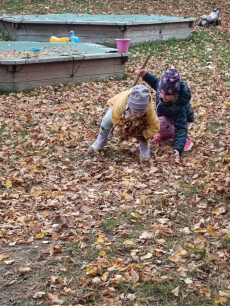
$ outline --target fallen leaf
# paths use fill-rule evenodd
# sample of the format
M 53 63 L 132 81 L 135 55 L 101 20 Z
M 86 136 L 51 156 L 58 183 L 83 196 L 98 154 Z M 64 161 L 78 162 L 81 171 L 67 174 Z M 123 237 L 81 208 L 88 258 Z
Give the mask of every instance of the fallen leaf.
M 0 254 L 0 261 L 4 260 L 5 259 L 11 257 L 7 254 Z
M 106 282 L 107 279 L 109 275 L 109 272 L 104 272 L 101 278 L 102 281 L 105 282 Z
M 97 273 L 97 268 L 96 267 L 90 268 L 88 267 L 86 270 L 86 274 L 89 275 L 96 275 Z
M 50 293 L 48 293 L 48 298 L 55 303 L 59 305 L 63 304 L 64 300 L 60 300 L 58 297 L 58 293 L 56 292 L 52 294 Z
M 133 213 L 129 214 L 135 218 L 139 218 L 139 215 L 135 213 Z
M 133 269 L 132 268 L 130 272 L 131 276 L 131 281 L 134 283 L 132 284 L 136 284 L 138 282 L 139 278 L 139 274 Z
M 122 244 L 130 245 L 134 245 L 135 243 L 131 240 L 126 240 L 122 242 L 124 243 Z
M 47 293 L 42 291 L 40 292 L 36 292 L 35 295 L 34 293 L 32 297 L 35 299 L 44 297 L 46 294 Z
M 173 290 L 171 292 L 174 296 L 178 297 L 179 293 L 179 289 L 180 287 L 179 286 L 177 287 Z
M 219 295 L 221 296 L 225 296 L 229 298 L 230 298 L 230 290 L 222 290 L 224 291 L 219 291 Z M 230 285 L 228 288 L 230 289 Z
M 11 180 L 7 180 L 6 183 L 7 190 L 8 189 L 12 187 L 12 183 Z
M 19 268 L 19 272 L 25 274 L 23 273 L 27 273 L 32 270 L 28 267 L 24 266 L 20 266 Z
M 67 293 L 74 294 L 74 291 L 69 288 L 65 287 L 64 288 L 63 290 Z
M 144 231 L 146 232 L 144 232 L 138 237 L 141 239 L 149 239 L 153 238 L 154 234 L 153 236 L 153 233 L 151 233 Z
M 108 257 L 108 256 L 104 250 L 101 250 L 99 254 L 99 256 L 104 257 Z
M 163 155 L 161 156 L 156 158 L 155 161 L 158 162 L 163 162 L 167 160 L 168 159 L 168 155 Z
M 150 170 L 150 175 L 151 173 L 155 173 L 159 170 L 158 169 L 157 167 L 151 167 Z
M 219 235 L 216 231 L 212 226 L 207 226 L 207 229 L 211 236 L 219 236 Z
M 219 295 L 218 294 L 215 300 L 215 303 L 218 304 L 223 304 L 227 302 L 226 298 Z
M 99 277 L 95 277 L 92 279 L 93 283 L 97 284 L 101 283 L 101 279 Z
M 193 283 L 193 280 L 189 279 L 191 278 L 187 278 L 183 280 L 185 281 L 184 282 L 187 284 L 189 284 Z
M 54 284 L 59 278 L 59 276 L 51 276 L 51 279 Z
M 44 233 L 40 233 L 36 235 L 35 238 L 36 239 L 40 239 L 44 237 Z
M 130 294 L 132 293 L 128 293 L 126 297 L 128 300 L 133 301 L 136 299 L 136 293 Z
M 54 254 L 59 253 L 63 251 L 63 247 L 61 247 L 57 245 L 53 247 L 50 249 L 50 255 L 52 256 Z
M 142 262 L 143 260 L 151 258 L 153 255 L 154 254 L 149 253 L 141 257 Z
M 16 261 L 14 260 L 8 260 L 10 261 L 5 261 L 5 263 L 6 265 L 10 265 L 14 263 Z
M 201 291 L 199 292 L 207 296 L 208 297 L 212 296 L 211 295 L 211 291 L 207 289 L 203 288 L 202 288 L 198 290 Z
M 101 293 L 105 296 L 107 296 L 111 294 L 111 293 L 115 292 L 115 288 L 111 287 L 109 287 Z

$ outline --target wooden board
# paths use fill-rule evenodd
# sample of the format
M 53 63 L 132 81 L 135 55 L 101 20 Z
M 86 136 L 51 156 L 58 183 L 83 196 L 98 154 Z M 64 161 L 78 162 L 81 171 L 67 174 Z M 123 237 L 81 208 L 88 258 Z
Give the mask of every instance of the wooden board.
M 122 63 L 121 58 L 117 58 L 99 59 L 95 59 L 81 61 L 63 62 L 52 62 L 37 64 L 28 64 L 15 66 L 16 72 L 10 67 L 6 65 L 7 69 L 11 68 L 12 73 L 5 70 L 2 64 L 0 67 L 0 72 L 1 76 L 0 81 L 0 89 L 5 90 L 24 90 L 33 88 L 39 86 L 66 84 L 70 82 L 75 83 L 94 81 L 98 81 L 112 77 L 123 77 L 125 72 L 125 63 Z
M 71 78 L 63 78 L 60 80 L 59 78 L 55 79 L 49 80 L 49 83 L 47 83 L 47 80 L 34 80 L 30 81 L 30 85 L 28 88 L 28 83 L 26 82 L 18 82 L 14 84 L 14 90 L 24 90 L 41 86 L 56 85 L 63 84 L 65 85 L 69 83 L 75 83 L 75 84 L 84 82 L 97 81 L 101 81 L 109 78 L 114 76 L 114 73 L 104 73 L 102 74 L 94 75 L 94 77 L 92 80 L 92 76 L 83 76 Z M 122 78 L 125 74 L 121 72 L 115 75 L 117 77 L 118 77 Z M 12 90 L 13 89 L 8 86 L 8 90 Z
M 135 44 L 150 41 L 162 40 L 162 33 L 165 40 L 175 37 L 176 38 L 188 38 L 191 33 L 191 28 L 192 22 L 186 21 L 188 22 L 180 21 L 182 22 L 163 23 L 147 25 L 146 24 L 140 25 L 128 25 L 124 27 L 116 25 L 87 25 L 65 24 L 30 24 L 24 23 L 18 24 L 18 28 L 12 27 L 11 22 L 4 22 L 4 26 L 1 25 L 6 33 L 8 33 L 14 40 L 21 41 L 32 41 L 49 42 L 51 36 L 62 37 L 68 37 L 70 29 L 74 31 L 76 36 L 78 36 L 81 42 L 102 43 L 115 44 L 115 38 L 131 38 L 130 44 Z M 143 37 L 142 42 L 140 38 L 136 39 L 135 36 Z M 149 39 L 146 37 L 149 36 Z

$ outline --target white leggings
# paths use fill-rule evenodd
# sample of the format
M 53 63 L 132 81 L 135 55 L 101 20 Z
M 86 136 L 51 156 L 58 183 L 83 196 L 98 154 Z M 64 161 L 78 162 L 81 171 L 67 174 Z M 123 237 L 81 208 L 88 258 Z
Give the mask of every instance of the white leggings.
M 108 136 L 110 131 L 113 127 L 111 116 L 112 112 L 112 110 L 110 107 L 109 109 L 103 118 L 103 120 L 102 120 L 100 128 L 99 133 L 100 134 L 103 136 Z

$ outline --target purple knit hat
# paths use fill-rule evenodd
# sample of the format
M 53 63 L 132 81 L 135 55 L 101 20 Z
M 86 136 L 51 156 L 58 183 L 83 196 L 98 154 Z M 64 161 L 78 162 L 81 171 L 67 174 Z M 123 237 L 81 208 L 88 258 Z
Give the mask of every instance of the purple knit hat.
M 167 70 L 162 74 L 162 77 L 159 85 L 159 89 L 162 94 L 169 95 L 176 95 L 179 93 L 180 87 L 180 75 L 176 69 L 172 68 L 171 68 Z
M 150 94 L 148 88 L 143 85 L 138 85 L 133 87 L 129 96 L 128 99 L 127 103 L 130 109 L 135 112 L 140 113 L 146 111 L 147 108 L 149 104 L 150 98 Z

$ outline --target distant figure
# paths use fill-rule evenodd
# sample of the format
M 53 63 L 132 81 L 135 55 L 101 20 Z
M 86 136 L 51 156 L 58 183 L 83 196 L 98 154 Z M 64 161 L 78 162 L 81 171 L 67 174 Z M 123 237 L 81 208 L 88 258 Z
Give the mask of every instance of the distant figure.
M 215 26 L 221 25 L 221 22 L 219 18 L 219 9 L 217 8 L 213 8 L 213 12 L 212 12 L 208 15 L 204 15 L 203 14 L 202 19 L 203 20 L 199 21 L 198 26 L 204 27 L 208 27 L 213 24 Z

